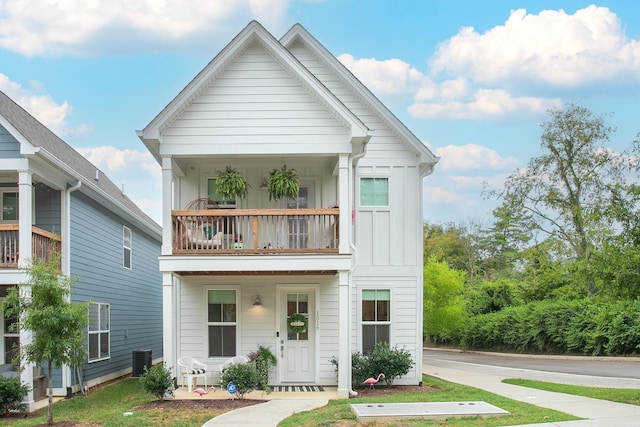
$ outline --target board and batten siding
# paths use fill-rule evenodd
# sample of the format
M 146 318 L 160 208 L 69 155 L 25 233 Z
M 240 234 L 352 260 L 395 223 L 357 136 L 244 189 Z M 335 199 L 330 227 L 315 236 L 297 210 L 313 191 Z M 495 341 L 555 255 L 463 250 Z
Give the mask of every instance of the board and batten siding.
M 20 145 L 16 139 L 9 133 L 7 129 L 0 125 L 0 158 L 8 159 L 9 158 L 21 158 L 20 149 Z
M 78 302 L 110 303 L 110 359 L 84 364 L 84 382 L 132 368 L 132 351 L 150 348 L 154 361 L 162 357 L 162 281 L 158 266 L 160 247 L 159 237 L 148 235 L 78 191 L 71 193 L 70 220 L 70 259 L 71 277 L 76 278 L 72 291 L 72 300 Z M 132 230 L 132 270 L 124 269 L 123 264 L 123 224 Z
M 350 152 L 350 145 L 348 132 L 317 99 L 258 43 L 253 43 L 222 72 L 163 132 L 163 151 L 179 153 L 183 150 L 196 150 L 201 154 L 240 153 L 267 154 L 324 153 Z

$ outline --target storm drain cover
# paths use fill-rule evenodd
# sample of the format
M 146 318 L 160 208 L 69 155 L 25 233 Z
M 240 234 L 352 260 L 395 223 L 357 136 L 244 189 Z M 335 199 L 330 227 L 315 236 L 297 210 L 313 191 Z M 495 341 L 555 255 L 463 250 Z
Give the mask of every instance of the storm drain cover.
M 359 421 L 380 421 L 396 419 L 411 418 L 434 419 L 444 419 L 454 417 L 470 417 L 474 416 L 487 417 L 509 415 L 510 413 L 500 408 L 482 401 L 470 401 L 465 402 L 428 402 L 406 403 L 387 403 L 351 404 L 352 410 L 356 415 Z

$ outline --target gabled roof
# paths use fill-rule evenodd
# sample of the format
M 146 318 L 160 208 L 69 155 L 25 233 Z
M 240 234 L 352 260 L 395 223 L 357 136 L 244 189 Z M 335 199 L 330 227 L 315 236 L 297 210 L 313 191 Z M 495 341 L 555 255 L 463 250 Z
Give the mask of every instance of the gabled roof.
M 369 107 L 371 111 L 378 115 L 389 128 L 397 134 L 420 159 L 422 175 L 432 174 L 433 168 L 439 159 L 363 84 L 332 54 L 320 43 L 300 24 L 295 24 L 280 40 L 281 45 L 288 48 L 298 41 L 302 43 L 318 57 L 334 74 L 355 91 L 356 96 Z
M 101 203 L 110 205 L 109 209 L 123 216 L 158 239 L 161 234 L 161 227 L 147 215 L 108 178 L 103 173 L 84 157 L 37 120 L 0 90 L 0 125 L 6 128 L 21 145 L 21 151 L 30 155 L 39 156 L 55 166 L 71 179 L 82 182 L 80 190 Z
M 246 47 L 256 42 L 263 47 L 304 87 L 351 133 L 352 140 L 359 142 L 365 142 L 371 137 L 371 132 L 361 120 L 355 115 L 257 21 L 251 21 L 161 112 L 141 131 L 137 131 L 138 135 L 158 161 L 161 161 L 159 153 L 159 139 L 161 134 L 190 104 L 199 95 L 224 71 L 229 64 L 243 52 Z

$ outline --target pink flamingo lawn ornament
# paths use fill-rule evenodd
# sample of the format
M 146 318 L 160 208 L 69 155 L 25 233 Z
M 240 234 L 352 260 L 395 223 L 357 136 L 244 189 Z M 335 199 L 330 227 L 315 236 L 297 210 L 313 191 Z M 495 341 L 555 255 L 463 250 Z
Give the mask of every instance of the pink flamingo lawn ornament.
M 378 383 L 381 378 L 385 378 L 385 375 L 382 373 L 380 373 L 377 378 L 369 378 L 364 381 L 363 384 L 368 385 L 370 386 L 370 390 L 374 388 L 374 385 Z
M 209 391 L 213 390 L 215 393 L 215 388 L 216 387 L 212 386 L 205 390 L 202 388 L 196 388 L 193 392 L 197 393 L 201 396 L 205 395 L 209 393 Z

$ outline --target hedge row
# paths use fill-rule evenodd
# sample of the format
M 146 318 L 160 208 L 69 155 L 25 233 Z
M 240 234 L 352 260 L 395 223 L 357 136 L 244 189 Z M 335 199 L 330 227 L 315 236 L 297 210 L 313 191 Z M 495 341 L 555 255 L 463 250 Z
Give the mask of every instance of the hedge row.
M 500 350 L 524 353 L 605 355 L 634 355 L 640 353 L 640 301 L 633 302 L 625 301 L 596 302 L 592 299 L 569 301 L 539 301 L 520 306 L 512 306 L 496 312 L 474 316 L 467 319 L 461 340 L 461 345 L 466 348 L 480 350 Z

